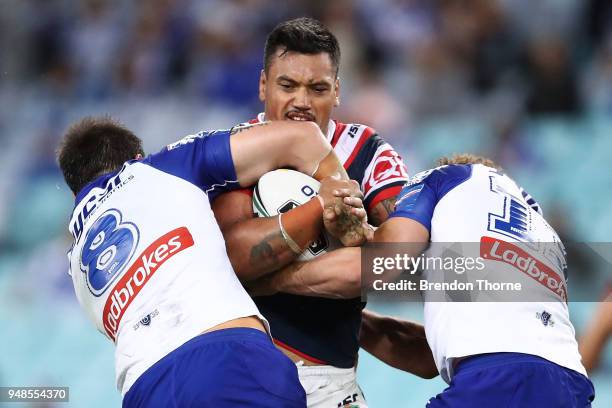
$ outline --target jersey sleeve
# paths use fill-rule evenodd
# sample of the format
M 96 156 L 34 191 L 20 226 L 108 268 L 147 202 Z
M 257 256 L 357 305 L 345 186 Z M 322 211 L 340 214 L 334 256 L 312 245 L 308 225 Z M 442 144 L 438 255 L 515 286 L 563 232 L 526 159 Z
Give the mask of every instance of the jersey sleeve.
M 431 222 L 435 208 L 439 201 L 451 190 L 468 179 L 471 175 L 472 169 L 470 165 L 448 165 L 424 171 L 417 174 L 408 181 L 401 190 L 397 198 L 395 210 L 389 217 L 401 217 L 413 219 L 421 224 L 431 233 Z
M 362 163 L 363 169 L 363 174 L 361 178 L 361 187 L 364 194 L 364 207 L 369 211 L 380 202 L 389 198 L 397 197 L 402 187 L 409 180 L 407 169 L 400 155 L 381 137 L 375 133 L 363 144 L 354 163 Z
M 181 178 L 193 184 L 203 190 L 208 195 L 210 202 L 221 193 L 240 188 L 231 154 L 229 130 L 215 130 L 213 131 L 203 131 L 194 135 L 190 135 L 178 141 L 167 146 L 160 152 L 147 157 L 146 162 L 157 169 Z

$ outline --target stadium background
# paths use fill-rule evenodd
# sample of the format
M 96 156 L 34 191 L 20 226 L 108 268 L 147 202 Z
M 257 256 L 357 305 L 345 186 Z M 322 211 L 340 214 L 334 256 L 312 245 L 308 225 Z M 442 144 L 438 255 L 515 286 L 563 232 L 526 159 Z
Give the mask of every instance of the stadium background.
M 612 242 L 612 3 L 605 0 L 443 0 L 338 0 L 334 1 L 194 0 L 134 1 L 2 0 L 0 16 L 0 291 L 0 385 L 70 385 L 72 407 L 117 407 L 121 400 L 114 387 L 113 346 L 94 329 L 76 303 L 67 269 L 66 252 L 71 242 L 65 226 L 74 201 L 56 166 L 54 150 L 67 124 L 85 115 L 112 114 L 144 139 L 146 151 L 154 151 L 171 141 L 203 128 L 224 128 L 248 119 L 261 110 L 256 91 L 265 35 L 278 21 L 307 14 L 321 19 L 338 35 L 342 49 L 342 103 L 335 118 L 372 125 L 403 155 L 411 174 L 428 167 L 438 155 L 466 151 L 485 154 L 499 161 L 542 205 L 548 218 L 565 240 Z M 358 375 L 371 407 L 420 406 L 445 386 L 441 380 L 421 380 L 383 365 L 362 351 Z M 612 406 L 612 347 L 608 346 L 605 362 L 593 377 L 597 391 L 596 407 Z M 421 320 L 420 306 L 415 304 L 371 304 L 372 309 Z M 578 334 L 583 329 L 595 304 L 574 302 L 570 306 Z M 591 277 L 587 274 L 570 277 L 575 286 Z

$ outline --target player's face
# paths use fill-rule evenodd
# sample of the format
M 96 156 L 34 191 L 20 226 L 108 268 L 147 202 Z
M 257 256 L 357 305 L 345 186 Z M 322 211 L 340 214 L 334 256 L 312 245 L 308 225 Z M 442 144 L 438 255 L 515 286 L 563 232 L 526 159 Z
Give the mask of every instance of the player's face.
M 323 132 L 327 132 L 332 109 L 339 104 L 339 81 L 336 77 L 336 71 L 332 64 L 329 54 L 325 53 L 311 55 L 289 52 L 283 54 L 280 49 L 272 59 L 267 74 L 262 70 L 259 87 L 259 98 L 265 105 L 265 116 L 267 120 L 285 120 L 308 121 L 316 122 Z

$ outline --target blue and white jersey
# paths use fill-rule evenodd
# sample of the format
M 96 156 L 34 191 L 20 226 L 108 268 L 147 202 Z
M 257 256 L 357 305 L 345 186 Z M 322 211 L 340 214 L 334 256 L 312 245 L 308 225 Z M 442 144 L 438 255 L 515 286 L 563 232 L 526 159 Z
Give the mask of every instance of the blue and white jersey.
M 116 381 L 120 391 L 125 394 L 137 378 L 152 365 L 170 352 L 213 326 L 236 318 L 254 315 L 261 317 L 255 305 L 236 277 L 226 253 L 225 242 L 211 210 L 209 200 L 219 193 L 239 187 L 231 155 L 228 131 L 212 131 L 189 136 L 144 159 L 126 162 L 119 171 L 99 177 L 78 193 L 69 226 L 75 242 L 69 254 L 70 270 L 77 298 L 89 317 L 100 331 L 116 344 Z
M 537 203 L 508 177 L 495 169 L 479 164 L 443 166 L 417 174 L 407 183 L 398 197 L 395 211 L 390 217 L 403 217 L 416 220 L 429 230 L 432 244 L 427 256 L 438 256 L 430 251 L 444 251 L 444 245 L 463 245 L 462 255 L 481 259 L 488 271 L 494 270 L 502 276 L 511 276 L 538 296 L 527 301 L 485 301 L 459 302 L 429 301 L 425 292 L 425 326 L 428 342 L 441 375 L 448 383 L 453 376 L 453 360 L 476 354 L 500 352 L 515 352 L 536 355 L 586 375 L 578 350 L 574 329 L 570 321 L 566 300 L 565 251 L 556 233 L 545 220 Z M 433 276 L 431 271 L 424 270 L 424 278 L 430 280 Z M 537 253 L 543 249 L 548 253 Z

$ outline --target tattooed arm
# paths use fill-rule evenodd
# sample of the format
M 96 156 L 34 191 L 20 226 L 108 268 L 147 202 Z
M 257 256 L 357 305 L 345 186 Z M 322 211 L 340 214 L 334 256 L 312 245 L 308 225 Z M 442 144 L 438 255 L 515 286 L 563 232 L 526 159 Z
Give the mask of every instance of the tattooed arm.
M 251 197 L 240 192 L 228 193 L 216 198 L 212 207 L 225 239 L 228 255 L 237 274 L 244 281 L 251 280 L 284 266 L 303 250 L 320 234 L 324 209 L 327 221 L 336 217 L 347 222 L 329 225 L 339 227 L 330 232 L 345 244 L 364 242 L 366 229 L 361 226 L 365 212 L 360 213 L 343 204 L 341 199 L 330 191 L 325 195 L 322 191 L 317 198 L 282 215 L 282 231 L 280 217 L 254 218 L 251 208 Z M 305 122 L 278 121 L 232 128 L 230 146 L 237 177 L 241 186 L 248 186 L 257 181 L 262 174 L 273 169 L 290 167 L 310 175 L 324 184 L 331 181 L 346 183 L 347 188 L 356 188 L 357 184 L 350 184 L 345 170 L 331 147 L 316 124 Z
M 239 191 L 234 191 L 219 196 L 213 203 L 212 207 L 219 225 L 224 235 L 227 251 L 233 267 L 238 277 L 243 281 L 250 281 L 282 267 L 294 260 L 297 255 L 291 250 L 280 231 L 277 217 L 254 218 L 251 196 Z M 311 232 L 310 241 L 314 240 L 319 234 L 322 222 L 320 217 L 317 219 L 305 220 L 305 224 L 315 225 Z
M 375 226 L 380 226 L 383 222 L 387 220 L 388 216 L 394 211 L 396 197 L 392 197 L 387 199 L 380 202 L 371 209 L 368 214 L 368 218 L 371 224 Z
M 220 196 L 212 203 L 212 208 L 225 239 L 228 256 L 237 275 L 243 282 L 251 281 L 285 266 L 289 263 L 316 238 L 320 235 L 324 213 L 318 199 L 314 199 L 283 214 L 282 220 L 285 233 L 289 232 L 294 242 L 301 248 L 295 253 L 279 229 L 279 217 L 254 218 L 251 196 L 240 191 L 233 191 Z M 338 230 L 343 230 L 347 240 L 360 245 L 363 241 L 358 240 L 358 236 L 365 237 L 367 230 L 363 228 L 365 213 L 361 199 L 361 194 L 357 183 L 326 178 L 322 181 L 319 195 L 324 203 L 334 202 L 336 194 L 341 194 L 340 206 L 350 210 L 350 217 L 337 216 Z M 343 222 L 354 217 L 359 228 L 353 228 L 353 222 Z M 329 213 L 325 213 L 325 223 L 330 224 Z M 338 208 L 334 205 L 331 212 L 335 213 Z

